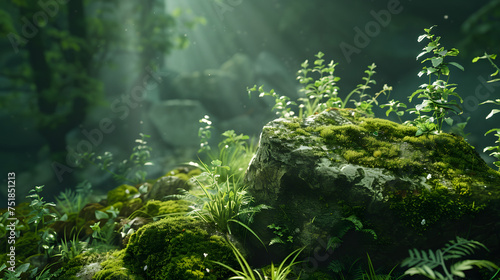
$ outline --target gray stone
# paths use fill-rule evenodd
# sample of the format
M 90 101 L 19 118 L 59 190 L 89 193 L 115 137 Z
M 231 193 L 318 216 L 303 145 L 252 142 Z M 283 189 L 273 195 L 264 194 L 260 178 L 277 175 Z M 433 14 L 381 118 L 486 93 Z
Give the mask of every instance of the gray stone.
M 153 104 L 149 113 L 149 117 L 157 131 L 164 141 L 170 145 L 177 147 L 197 147 L 199 144 L 198 131 L 200 126 L 199 121 L 202 117 L 208 113 L 201 103 L 199 101 L 191 100 L 168 100 L 157 104 Z
M 259 147 L 248 168 L 245 180 L 257 204 L 265 204 L 274 208 L 257 214 L 253 228 L 266 243 L 276 236 L 267 226 L 273 224 L 280 226 L 285 234 L 292 237 L 294 241 L 284 243 L 296 248 L 306 246 L 306 252 L 312 253 L 320 250 L 324 251 L 329 239 L 338 235 L 346 225 L 346 218 L 354 214 L 364 226 L 374 230 L 383 244 L 368 234 L 362 234 L 352 229 L 342 238 L 347 239 L 343 244 L 350 251 L 336 254 L 364 258 L 368 247 L 377 254 L 373 259 L 385 259 L 385 264 L 395 264 L 406 256 L 407 250 L 419 246 L 440 246 L 457 235 L 480 238 L 490 249 L 499 250 L 500 244 L 491 231 L 486 238 L 482 232 L 500 217 L 498 202 L 500 198 L 500 173 L 489 168 L 470 145 L 460 137 L 447 134 L 415 137 L 416 128 L 401 125 L 385 120 L 364 117 L 352 110 L 330 110 L 305 119 L 277 119 L 264 126 L 260 139 Z M 473 219 L 487 213 L 496 215 L 486 220 Z M 496 222 L 495 227 L 500 227 L 500 223 Z
M 162 201 L 166 200 L 166 196 L 172 195 L 180 193 L 180 189 L 188 190 L 191 188 L 191 184 L 186 181 L 175 176 L 164 176 L 159 178 L 149 191 L 145 196 L 145 201 L 153 199 Z

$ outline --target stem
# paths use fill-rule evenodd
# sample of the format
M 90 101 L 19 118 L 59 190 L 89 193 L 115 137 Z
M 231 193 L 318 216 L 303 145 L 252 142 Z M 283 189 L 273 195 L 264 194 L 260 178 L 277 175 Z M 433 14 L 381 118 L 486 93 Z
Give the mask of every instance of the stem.
M 348 94 L 348 95 L 344 101 L 342 101 L 342 105 L 341 108 L 344 109 L 350 97 L 356 92 L 357 92 L 358 88 L 357 88 L 353 90 Z
M 500 68 L 496 65 L 490 57 L 490 55 L 488 55 L 485 51 L 485 55 L 488 60 L 497 71 L 500 72 Z

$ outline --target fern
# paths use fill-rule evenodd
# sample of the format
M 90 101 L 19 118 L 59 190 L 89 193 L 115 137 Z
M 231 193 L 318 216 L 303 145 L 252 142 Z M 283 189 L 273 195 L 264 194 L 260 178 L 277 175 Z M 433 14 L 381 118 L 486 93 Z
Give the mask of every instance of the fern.
M 455 275 L 464 279 L 465 276 L 464 270 L 469 270 L 476 266 L 480 268 L 497 269 L 499 268 L 492 262 L 485 260 L 465 260 L 454 263 L 449 266 L 448 267 L 446 261 L 452 259 L 459 259 L 473 254 L 475 249 L 482 248 L 487 250 L 486 246 L 477 241 L 465 239 L 457 236 L 456 241 L 454 240 L 449 241 L 444 247 L 435 251 L 429 250 L 428 251 L 413 249 L 409 251 L 410 257 L 405 259 L 401 265 L 411 267 L 404 273 L 406 274 L 413 275 L 418 274 L 431 279 L 436 279 L 451 280 Z M 436 270 L 440 265 L 442 272 Z
M 366 233 L 372 235 L 375 240 L 377 239 L 377 235 L 374 230 L 370 229 L 365 229 L 364 230 L 362 222 L 354 215 L 352 215 L 346 218 L 342 218 L 342 220 L 351 222 L 339 228 L 337 235 L 331 237 L 328 241 L 326 250 L 330 249 L 335 249 L 339 247 L 342 242 L 342 239 L 346 233 L 352 229 L 353 229 L 360 232 Z

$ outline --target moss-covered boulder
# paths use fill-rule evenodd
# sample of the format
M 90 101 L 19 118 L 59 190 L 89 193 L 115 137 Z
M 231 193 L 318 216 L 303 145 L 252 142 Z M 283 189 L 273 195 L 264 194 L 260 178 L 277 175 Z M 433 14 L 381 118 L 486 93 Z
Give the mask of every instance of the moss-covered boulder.
M 386 264 L 395 264 L 407 256 L 407 250 L 414 247 L 427 248 L 434 247 L 438 248 L 457 235 L 484 242 L 491 249 L 498 252 L 500 241 L 494 232 L 500 229 L 500 173 L 489 168 L 471 146 L 461 137 L 447 134 L 415 136 L 416 128 L 397 124 L 387 120 L 363 117 L 353 110 L 329 110 L 302 120 L 296 119 L 277 119 L 264 126 L 258 150 L 249 167 L 246 176 L 249 191 L 255 198 L 257 203 L 264 203 L 274 208 L 257 214 L 253 227 L 266 242 L 281 235 L 282 241 L 295 247 L 307 246 L 312 254 L 323 251 L 331 238 L 340 235 L 344 240 L 342 247 L 347 248 L 345 254 L 355 254 L 363 258 L 368 250 L 371 256 L 384 260 Z M 373 229 L 378 237 L 375 241 L 372 234 L 362 234 L 357 221 L 361 222 L 365 228 Z M 350 228 L 348 234 L 342 235 L 343 230 Z M 337 250 L 334 255 L 340 256 L 343 251 Z M 345 220 L 353 215 L 357 219 Z M 325 257 L 323 265 L 328 265 Z
M 158 200 L 166 200 L 169 195 L 179 194 L 180 189 L 188 190 L 191 188 L 191 184 L 187 180 L 189 175 L 181 173 L 184 176 L 178 177 L 177 175 L 173 176 L 169 175 L 161 177 L 157 180 L 149 191 L 145 196 L 145 201 L 153 199 Z
M 134 213 L 134 217 L 144 217 L 146 218 L 164 216 L 169 214 L 180 213 L 185 213 L 189 211 L 190 202 L 183 200 L 167 200 L 167 201 L 149 200 L 144 206 Z
M 107 202 L 109 206 L 112 206 L 117 203 L 121 202 L 125 202 L 139 193 L 137 189 L 138 188 L 132 187 L 134 186 L 126 185 L 125 184 L 119 186 L 112 190 L 108 191 L 107 196 Z
M 101 263 L 101 269 L 97 272 L 95 274 L 92 279 L 99 280 L 142 280 L 143 278 L 130 273 L 129 268 L 125 267 L 123 262 L 123 258 L 125 254 L 125 250 L 118 251 L 107 253 L 105 258 L 106 260 Z
M 209 279 L 226 279 L 231 276 L 227 270 L 211 262 L 217 261 L 227 264 L 233 267 L 237 266 L 233 253 L 222 237 L 217 235 L 202 222 L 189 217 L 182 216 L 163 219 L 144 226 L 132 235 L 126 249 L 124 259 L 125 265 L 130 267 L 131 271 L 148 279 L 170 279 L 174 280 Z

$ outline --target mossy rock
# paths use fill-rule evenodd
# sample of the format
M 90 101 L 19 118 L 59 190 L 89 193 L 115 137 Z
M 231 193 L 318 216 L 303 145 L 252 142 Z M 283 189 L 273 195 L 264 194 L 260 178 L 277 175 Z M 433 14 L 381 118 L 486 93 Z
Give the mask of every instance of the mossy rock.
M 16 260 L 18 261 L 22 261 L 27 258 L 38 253 L 38 246 L 40 239 L 40 238 L 36 233 L 29 231 L 28 232 L 24 232 L 16 241 L 15 245 L 16 251 Z
M 124 267 L 123 258 L 125 254 L 125 249 L 113 252 L 108 252 L 105 258 L 106 260 L 101 263 L 101 269 L 96 273 L 92 279 L 99 280 L 141 280 L 145 278 L 132 274 L 131 273 L 128 268 Z
M 351 257 L 363 258 L 368 248 L 378 253 L 372 259 L 376 262 L 384 257 L 387 265 L 395 264 L 407 256 L 407 250 L 416 247 L 439 247 L 459 235 L 483 242 L 495 252 L 500 252 L 500 240 L 490 231 L 491 227 L 500 230 L 500 173 L 490 168 L 462 137 L 448 134 L 415 136 L 417 129 L 386 120 L 366 117 L 353 110 L 328 110 L 304 119 L 277 119 L 264 126 L 257 152 L 248 169 L 245 180 L 250 194 L 254 195 L 256 204 L 264 203 L 280 211 L 263 211 L 256 215 L 253 229 L 266 242 L 277 236 L 266 226 L 274 223 L 292 233 L 294 249 L 306 246 L 305 253 L 319 246 L 324 248 L 330 238 L 336 236 L 345 224 L 345 218 L 355 215 L 365 228 L 373 229 L 380 237 L 376 241 L 368 235 L 359 240 L 345 241 L 342 246 L 349 247 L 349 251 L 343 252 Z M 352 229 L 344 238 L 356 235 Z
M 179 189 L 187 190 L 191 190 L 192 184 L 183 179 L 176 176 L 164 176 L 159 178 L 149 191 L 145 196 L 145 201 L 152 200 L 152 199 L 157 200 L 169 200 L 168 196 L 178 194 L 180 193 Z M 186 177 L 188 175 L 184 174 Z
M 232 275 L 225 269 L 211 261 L 218 261 L 233 267 L 237 265 L 230 247 L 225 242 L 223 237 L 217 235 L 202 222 L 189 217 L 182 216 L 166 218 L 144 226 L 132 235 L 125 252 L 124 263 L 135 273 L 147 279 L 170 279 L 174 280 L 209 279 L 226 279 Z
M 149 200 L 144 206 L 134 213 L 133 217 L 145 217 L 147 218 L 152 217 L 156 217 L 170 214 L 179 213 L 185 213 L 189 211 L 190 202 L 183 200 L 171 200 L 163 201 L 153 200 Z
M 108 205 L 113 205 L 118 202 L 124 202 L 128 200 L 135 195 L 139 193 L 139 191 L 135 187 L 128 185 L 123 184 L 125 185 L 121 185 L 116 188 L 112 190 L 108 191 L 107 198 Z
M 91 277 L 101 268 L 100 264 L 104 259 L 104 255 L 99 253 L 91 252 L 87 252 L 81 254 L 70 260 L 63 266 L 62 272 L 57 279 L 64 280 L 76 280 L 83 279 L 83 275 L 90 277 L 85 279 L 91 279 Z M 96 267 L 93 271 L 89 267 Z

